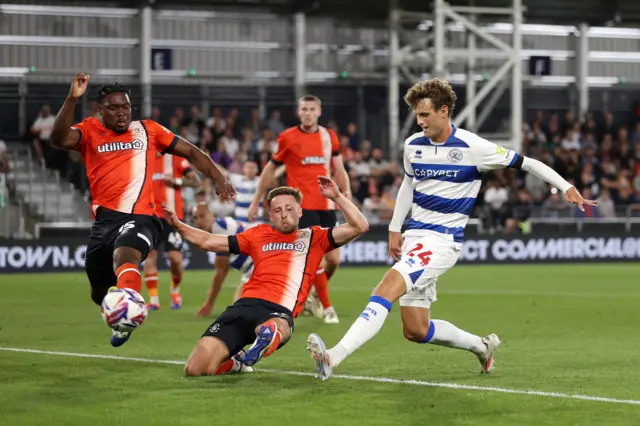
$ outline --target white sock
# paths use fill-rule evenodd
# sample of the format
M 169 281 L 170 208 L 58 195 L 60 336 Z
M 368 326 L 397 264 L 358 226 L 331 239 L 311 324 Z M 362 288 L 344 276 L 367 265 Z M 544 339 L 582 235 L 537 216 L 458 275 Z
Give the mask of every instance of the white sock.
M 149 299 L 151 304 L 159 305 L 160 304 L 159 300 L 159 296 L 150 296 Z
M 377 334 L 382 327 L 391 308 L 392 304 L 383 298 L 378 296 L 372 296 L 367 306 L 362 313 L 356 320 L 338 344 L 328 351 L 331 364 L 334 367 L 338 365 L 348 356 Z
M 481 337 L 472 334 L 458 328 L 454 325 L 446 321 L 434 319 L 430 323 L 429 333 L 421 343 L 427 343 L 454 348 L 462 349 L 470 351 L 476 354 L 483 354 L 486 350 L 486 346 L 483 342 Z

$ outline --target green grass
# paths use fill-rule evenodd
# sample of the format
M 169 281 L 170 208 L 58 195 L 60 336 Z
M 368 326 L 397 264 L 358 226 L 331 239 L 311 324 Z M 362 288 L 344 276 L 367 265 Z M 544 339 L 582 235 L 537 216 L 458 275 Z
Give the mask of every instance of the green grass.
M 270 372 L 194 379 L 183 378 L 181 366 L 116 360 L 0 351 L 0 425 L 104 425 L 123 424 L 156 425 L 250 424 L 389 425 L 640 425 L 640 406 L 537 396 L 333 378 L 325 383 L 309 377 Z M 460 351 L 403 341 L 398 307 L 393 310 L 381 332 L 337 369 L 337 374 L 414 380 L 640 400 L 639 338 L 640 266 L 625 264 L 456 267 L 440 281 L 433 315 L 476 334 L 498 333 L 504 342 L 498 353 L 495 373 L 486 377 L 477 374 L 479 365 L 473 355 Z M 6 347 L 183 361 L 210 321 L 193 316 L 210 282 L 211 272 L 188 272 L 183 283 L 184 308 L 176 312 L 169 310 L 168 275 L 161 276 L 163 311 L 151 313 L 143 326 L 124 347 L 113 349 L 108 342 L 110 333 L 89 298 L 89 286 L 83 274 L 0 275 L 0 347 Z M 340 269 L 332 282 L 332 298 L 342 323 L 331 327 L 314 318 L 300 318 L 293 338 L 286 347 L 257 366 L 266 369 L 311 372 L 314 366 L 303 346 L 309 332 L 319 332 L 330 346 L 336 342 L 362 310 L 385 269 L 378 268 Z M 216 308 L 217 314 L 229 303 L 238 277 L 232 274 Z

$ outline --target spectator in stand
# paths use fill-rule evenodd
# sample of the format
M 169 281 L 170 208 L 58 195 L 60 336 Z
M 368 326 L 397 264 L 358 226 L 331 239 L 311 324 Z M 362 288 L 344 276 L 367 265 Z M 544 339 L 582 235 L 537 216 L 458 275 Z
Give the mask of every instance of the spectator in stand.
M 226 169 L 227 169 L 233 160 L 231 156 L 226 152 L 224 141 L 220 138 L 217 143 L 215 151 L 211 152 L 210 156 L 214 162 Z
M 264 128 L 262 131 L 262 136 L 256 143 L 254 151 L 259 155 L 264 151 L 270 155 L 276 153 L 278 148 L 277 141 L 275 140 L 273 132 L 268 128 Z M 263 166 L 260 166 L 260 161 L 258 161 L 259 166 L 261 171 Z
M 355 123 L 352 122 L 347 125 L 347 131 L 346 135 L 348 136 L 349 140 L 349 145 L 352 150 L 359 150 L 361 141 L 361 136 Z
M 227 127 L 223 136 L 218 140 L 223 143 L 225 151 L 230 157 L 234 157 L 236 153 L 240 150 L 240 144 L 238 140 L 234 136 L 232 127 Z
M 217 107 L 212 108 L 211 117 L 208 118 L 206 122 L 206 126 L 210 129 L 213 134 L 214 138 L 217 139 L 223 135 L 226 127 L 226 120 L 227 119 L 223 118 L 221 108 Z
M 509 200 L 509 194 L 507 188 L 503 186 L 498 178 L 492 177 L 488 182 L 488 187 L 484 194 L 485 213 L 487 220 L 487 228 L 491 230 L 500 229 L 502 228 L 507 214 L 507 204 Z
M 251 116 L 249 122 L 248 128 L 251 129 L 255 138 L 251 143 L 256 142 L 260 134 L 261 136 L 261 131 L 263 127 L 260 117 L 258 108 L 251 108 Z
M 599 216 L 603 218 L 616 218 L 616 213 L 615 204 L 611 198 L 610 193 L 608 189 L 603 189 L 597 198 L 598 204 L 598 208 Z
M 281 120 L 280 110 L 274 109 L 271 114 L 270 120 L 268 122 L 268 127 L 275 136 L 277 138 L 285 129 L 285 127 Z
M 348 163 L 350 176 L 357 178 L 359 180 L 364 181 L 371 173 L 371 167 L 369 163 L 365 161 L 361 152 L 355 151 L 352 161 Z
M 53 147 L 49 141 L 53 126 L 55 116 L 51 114 L 50 107 L 47 105 L 43 105 L 36 120 L 34 122 L 31 127 L 31 134 L 35 137 L 32 141 L 32 145 L 35 156 L 38 162 L 47 164 L 50 168 L 51 166 Z
M 350 139 L 348 135 L 341 135 L 340 138 L 340 152 L 342 156 L 344 162 L 348 165 L 354 159 L 354 155 L 357 150 L 352 148 L 350 144 Z

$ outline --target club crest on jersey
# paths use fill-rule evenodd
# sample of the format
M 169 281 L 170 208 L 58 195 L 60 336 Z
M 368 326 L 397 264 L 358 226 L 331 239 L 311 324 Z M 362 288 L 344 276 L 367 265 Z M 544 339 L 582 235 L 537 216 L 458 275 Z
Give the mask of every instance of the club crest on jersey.
M 291 251 L 304 252 L 306 247 L 304 243 L 300 241 L 293 243 L 270 243 L 263 245 L 262 250 L 263 252 L 276 251 Z
M 97 149 L 98 153 L 108 153 L 120 151 L 133 150 L 143 150 L 144 146 L 143 142 L 137 139 L 131 142 L 121 142 L 121 141 L 106 143 L 98 146 Z
M 447 156 L 449 160 L 453 163 L 457 163 L 461 161 L 463 158 L 463 154 L 461 150 L 457 148 L 452 148 L 449 152 Z
M 305 157 L 302 161 L 303 166 L 304 165 L 323 165 L 328 163 L 328 161 L 325 157 L 315 156 L 308 156 L 310 157 Z

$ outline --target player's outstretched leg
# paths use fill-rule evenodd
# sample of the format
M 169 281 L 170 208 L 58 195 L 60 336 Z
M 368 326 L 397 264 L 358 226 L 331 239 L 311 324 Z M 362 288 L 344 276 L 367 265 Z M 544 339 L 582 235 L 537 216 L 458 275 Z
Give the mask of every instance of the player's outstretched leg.
M 307 349 L 316 362 L 316 371 L 324 381 L 332 374 L 333 369 L 357 349 L 377 334 L 382 327 L 391 309 L 393 302 L 406 292 L 406 286 L 405 281 L 401 274 L 394 269 L 390 269 L 376 288 L 363 312 L 356 320 L 338 344 L 327 351 L 319 335 L 314 334 L 310 335 L 307 341 Z M 318 365 L 319 361 L 323 365 Z
M 182 299 L 180 291 L 180 286 L 183 276 L 183 260 L 182 253 L 176 250 L 172 250 L 168 252 L 170 264 L 171 278 L 171 291 L 172 309 L 175 310 L 180 309 L 182 305 Z
M 114 251 L 113 258 L 113 265 L 117 282 L 117 288 L 128 288 L 140 293 L 142 284 L 142 280 L 138 265 L 142 262 L 142 254 L 136 248 L 121 246 Z M 109 341 L 113 347 L 119 347 L 129 340 L 131 332 L 120 332 L 112 329 L 112 335 Z
M 400 298 L 400 307 L 403 324 L 403 334 L 406 339 L 418 343 L 431 344 L 470 351 L 476 355 L 481 365 L 481 373 L 490 373 L 494 368 L 494 353 L 501 343 L 497 335 L 491 334 L 483 338 L 467 332 L 446 321 L 436 319 L 430 320 L 429 300 L 409 299 L 410 293 Z
M 256 328 L 256 339 L 252 345 L 247 351 L 244 358 L 244 364 L 250 366 L 255 365 L 259 360 L 272 354 L 280 347 L 289 340 L 291 333 L 291 329 L 288 322 L 281 318 L 274 318 L 267 321 Z
M 247 367 L 243 368 L 240 353 L 230 358 L 227 344 L 219 338 L 210 336 L 203 336 L 199 341 L 190 355 L 184 368 L 184 372 L 186 376 L 191 377 L 210 375 L 216 375 L 244 371 L 251 372 Z

